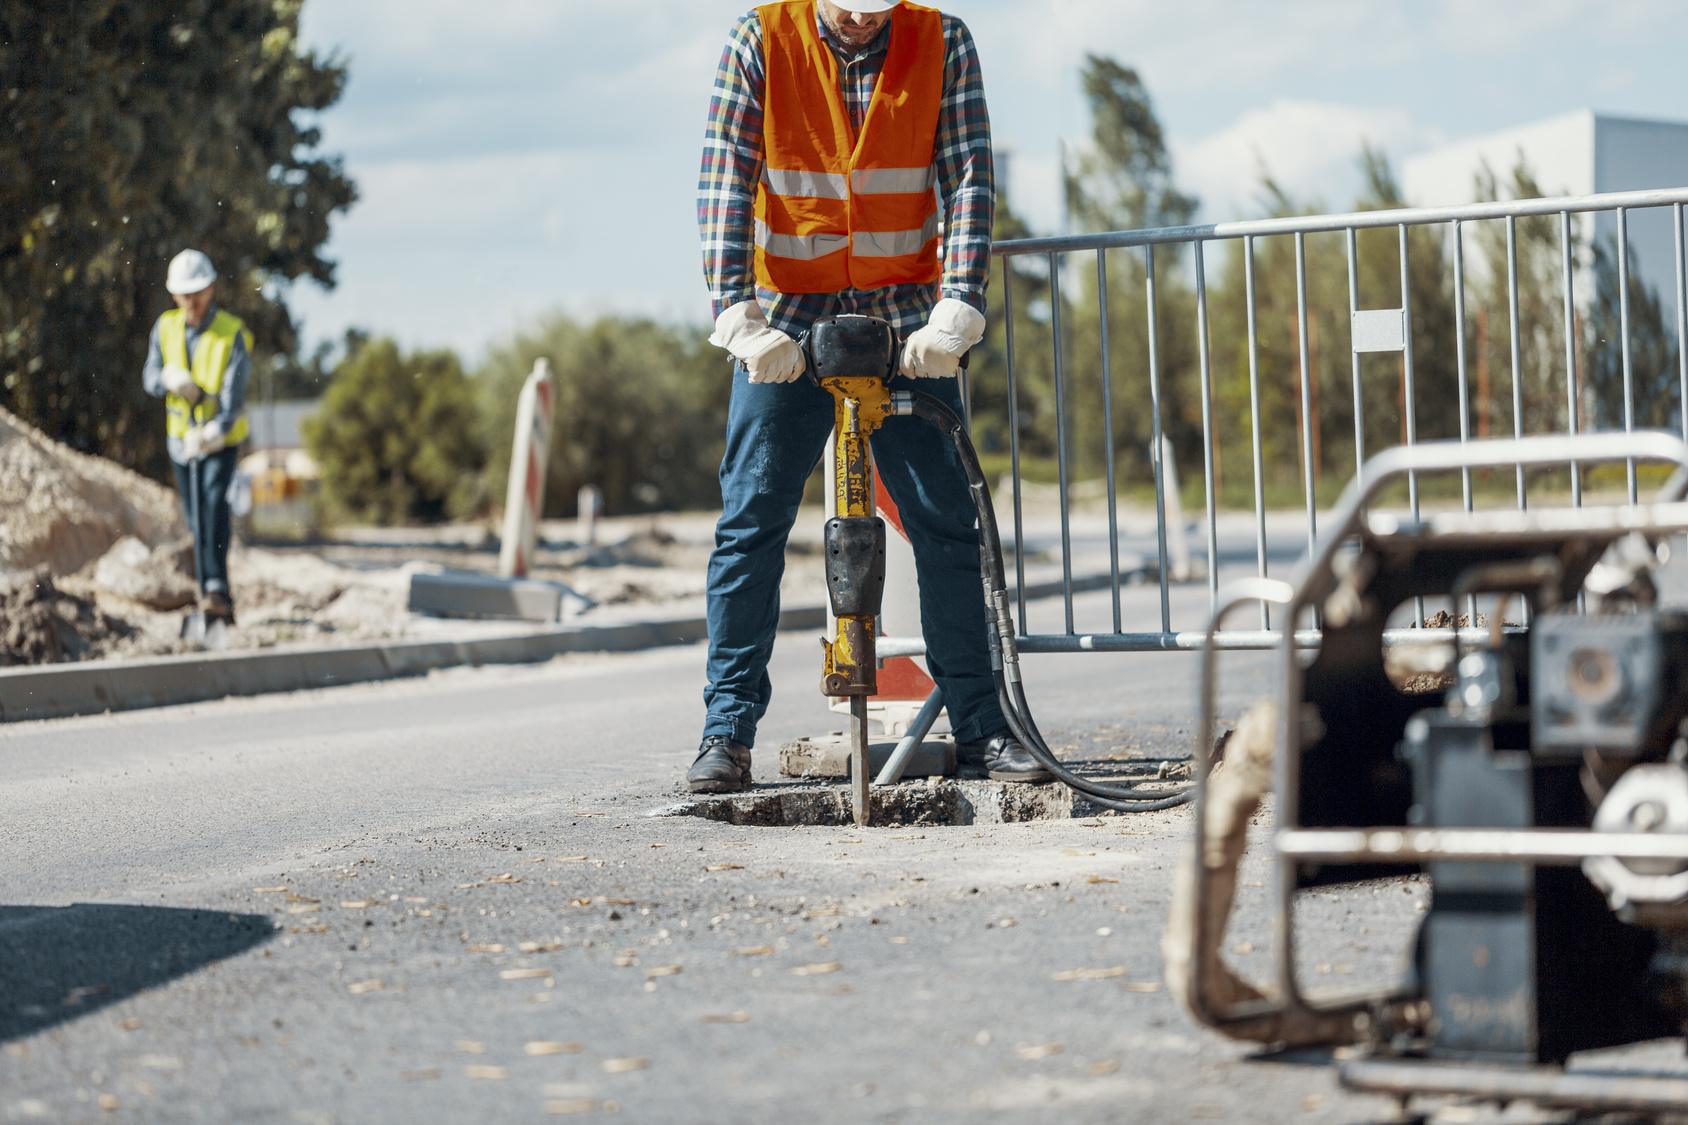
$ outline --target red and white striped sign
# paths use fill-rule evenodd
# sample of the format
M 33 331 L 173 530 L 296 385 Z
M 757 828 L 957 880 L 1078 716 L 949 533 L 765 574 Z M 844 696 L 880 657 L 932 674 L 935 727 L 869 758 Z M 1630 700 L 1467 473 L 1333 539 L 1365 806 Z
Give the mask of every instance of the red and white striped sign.
M 874 485 L 877 513 L 896 535 L 887 537 L 886 585 L 881 617 L 887 636 L 922 636 L 919 608 L 918 584 L 912 547 L 895 504 L 874 469 Z M 904 656 L 885 659 L 877 674 L 878 692 L 875 698 L 881 701 L 907 701 L 924 702 L 936 685 L 918 658 Z
M 520 393 L 508 482 L 499 566 L 501 577 L 526 577 L 537 540 L 537 530 L 544 498 L 547 462 L 554 396 L 554 388 L 548 362 L 545 358 L 538 358 Z
M 879 620 L 885 637 L 907 639 L 922 637 L 918 581 L 913 550 L 897 507 L 874 468 L 874 489 L 876 512 L 888 525 L 885 585 Z M 901 735 L 936 686 L 926 668 L 924 657 L 885 657 L 877 675 L 878 693 L 868 699 L 869 718 L 883 725 L 887 734 Z M 828 709 L 836 713 L 848 714 L 849 699 L 828 699 Z M 827 459 L 829 480 L 835 472 L 835 440 L 829 439 Z M 835 516 L 835 488 L 826 489 L 826 516 Z M 828 636 L 836 632 L 829 605 L 827 628 Z

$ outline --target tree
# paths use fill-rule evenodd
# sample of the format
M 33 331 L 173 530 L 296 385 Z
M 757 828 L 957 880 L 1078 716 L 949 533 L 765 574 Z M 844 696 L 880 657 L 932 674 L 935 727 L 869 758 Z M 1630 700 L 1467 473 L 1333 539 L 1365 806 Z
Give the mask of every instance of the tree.
M 362 521 L 385 524 L 436 520 L 473 514 L 484 506 L 486 495 L 479 476 L 486 460 L 475 396 L 456 356 L 448 350 L 402 353 L 391 338 L 379 338 L 359 344 L 356 337 L 347 338 L 356 347 L 338 364 L 318 410 L 302 424 L 307 447 L 321 471 L 325 499 L 335 512 Z
M 1628 304 L 1632 410 L 1634 428 L 1676 428 L 1679 421 L 1680 373 L 1674 335 L 1666 328 L 1659 293 L 1637 274 L 1635 249 L 1629 248 Z M 1585 328 L 1586 378 L 1595 417 L 1582 420 L 1587 427 L 1620 430 L 1625 428 L 1621 290 L 1616 236 L 1607 241 L 1594 243 L 1592 269 L 1595 289 Z
M 1136 71 L 1106 57 L 1087 54 L 1081 80 L 1092 117 L 1092 150 L 1078 154 L 1075 169 L 1062 171 L 1069 212 L 1076 230 L 1099 231 L 1181 226 L 1189 223 L 1199 201 L 1176 190 L 1164 133 L 1148 93 Z
M 1255 287 L 1254 313 L 1263 485 L 1283 502 L 1304 490 L 1302 362 L 1293 237 L 1272 237 L 1253 240 Z M 1314 236 L 1303 239 L 1308 321 L 1306 366 L 1308 370 L 1307 401 L 1315 484 L 1331 476 L 1338 483 L 1352 471 L 1352 418 L 1349 370 L 1344 345 L 1348 338 L 1346 256 L 1340 238 Z M 1215 412 L 1215 461 L 1222 487 L 1228 486 L 1233 504 L 1252 504 L 1254 440 L 1248 338 L 1249 311 L 1244 241 L 1234 239 L 1211 255 L 1210 274 Z M 1269 175 L 1261 176 L 1261 204 L 1266 216 L 1276 218 L 1320 212 L 1320 202 L 1295 200 Z M 1370 401 L 1375 410 L 1385 399 L 1379 395 Z M 1394 298 L 1377 304 L 1400 304 Z
M 1357 233 L 1359 308 L 1397 308 L 1410 301 L 1414 388 L 1413 417 L 1419 442 L 1455 438 L 1459 435 L 1458 372 L 1452 274 L 1443 227 L 1409 227 L 1406 246 L 1409 289 L 1402 294 L 1401 244 L 1398 227 Z M 1407 432 L 1405 356 L 1362 355 L 1362 408 L 1368 455 L 1405 441 Z M 1385 155 L 1365 144 L 1359 157 L 1366 186 L 1355 207 L 1362 211 L 1399 209 L 1408 206 Z
M 1048 389 L 1052 386 L 1047 271 L 1036 258 L 993 258 L 987 303 L 987 325 L 983 340 L 970 351 L 968 375 L 972 414 L 972 438 L 981 453 L 1002 454 L 1010 449 L 1010 424 L 1007 385 L 1009 304 L 1012 299 L 1014 363 L 1018 387 L 1016 406 L 1024 452 L 1033 457 L 1051 456 L 1053 451 L 1052 427 L 1037 420 L 1053 408 Z M 1013 208 L 1007 182 L 998 180 L 993 242 L 1032 237 L 1033 232 Z
M 1356 472 L 1354 379 L 1345 234 L 1321 231 L 1302 237 L 1307 319 L 1306 354 L 1303 358 L 1294 236 L 1254 238 L 1256 361 L 1260 403 L 1261 457 L 1268 494 L 1275 485 L 1280 503 L 1306 489 L 1305 466 L 1310 452 L 1315 484 L 1327 500 Z M 1417 440 L 1429 441 L 1458 435 L 1457 363 L 1453 346 L 1453 297 L 1442 234 L 1436 228 L 1411 228 L 1406 243 L 1413 354 L 1413 419 Z M 1230 242 L 1224 272 L 1212 289 L 1217 461 L 1223 459 L 1232 502 L 1251 502 L 1253 448 L 1247 291 L 1243 240 Z M 1406 440 L 1408 420 L 1404 353 L 1359 355 L 1360 406 L 1364 453 L 1369 456 Z M 1357 231 L 1355 274 L 1359 309 L 1403 308 L 1401 245 L 1398 227 Z M 1406 206 L 1385 155 L 1363 144 L 1358 159 L 1365 183 L 1355 210 L 1385 210 Z M 1263 210 L 1272 218 L 1321 213 L 1323 203 L 1294 200 L 1269 175 L 1262 178 Z M 1301 376 L 1304 358 L 1308 376 L 1305 396 Z M 1303 444 L 1304 429 L 1311 441 L 1311 452 Z
M 578 489 L 590 483 L 601 488 L 609 514 L 705 507 L 721 503 L 716 470 L 723 450 L 731 358 L 705 341 L 705 331 L 610 316 L 584 325 L 557 314 L 492 354 L 477 374 L 485 443 L 490 452 L 485 476 L 487 492 L 494 497 L 504 497 L 518 393 L 538 357 L 548 358 L 556 385 L 545 507 L 548 516 L 574 515 Z
M 167 261 L 185 246 L 205 250 L 220 269 L 218 300 L 254 329 L 261 364 L 295 352 L 295 330 L 283 297 L 288 284 L 303 277 L 332 286 L 334 266 L 320 255 L 332 215 L 353 203 L 356 191 L 336 160 L 314 155 L 319 132 L 294 120 L 295 112 L 323 110 L 339 99 L 346 73 L 338 59 L 321 60 L 296 42 L 301 0 L 90 0 L 66 5 L 0 0 L 0 102 L 6 109 L 0 136 L 0 402 L 67 444 L 151 473 L 165 475 L 163 405 L 141 392 L 139 373 L 152 320 L 171 305 L 162 285 Z
M 1108 433 L 1102 403 L 1101 313 L 1093 254 L 1067 255 L 1059 277 L 1066 417 L 1057 419 L 1053 356 L 1054 297 L 1047 262 L 1038 256 L 995 261 L 986 336 L 974 352 L 970 369 L 976 443 L 987 452 L 1003 452 L 1008 446 L 1006 283 L 1011 283 L 1019 443 L 1028 462 L 1054 458 L 1058 448 L 1058 426 L 1065 426 L 1071 470 L 1083 479 L 1105 471 Z M 1173 187 L 1170 158 L 1150 98 L 1134 71 L 1108 59 L 1090 55 L 1082 77 L 1093 120 L 1091 144 L 1063 175 L 1069 210 L 1078 229 L 1099 231 L 1188 222 L 1197 203 Z M 1142 295 L 1145 275 L 1141 250 L 1109 251 L 1109 373 L 1113 398 L 1113 439 L 1119 473 L 1141 480 L 1151 479 L 1148 451 L 1152 429 L 1147 368 L 1148 326 Z M 1195 367 L 1193 298 L 1176 252 L 1161 251 L 1155 259 L 1159 298 L 1157 322 L 1164 426 L 1184 458 L 1199 462 L 1199 399 L 1194 395 Z M 994 237 L 998 242 L 1032 234 L 1011 207 L 1005 183 L 999 186 Z
M 1475 241 L 1484 263 L 1469 312 L 1476 322 L 1468 327 L 1468 339 L 1475 339 L 1472 362 L 1478 369 L 1478 386 L 1473 389 L 1478 436 L 1511 434 L 1519 421 L 1523 433 L 1563 433 L 1568 425 L 1565 336 L 1563 304 L 1564 254 L 1558 220 L 1554 215 L 1517 218 L 1514 225 L 1513 258 L 1516 264 L 1519 345 L 1514 369 L 1506 225 L 1503 220 L 1479 223 Z M 1504 186 L 1486 164 L 1476 180 L 1478 200 L 1493 201 L 1508 195 L 1513 199 L 1539 198 L 1546 195 L 1521 155 Z M 1582 250 L 1572 225 L 1571 261 L 1577 261 Z M 1514 392 L 1522 405 L 1522 417 L 1515 419 Z
M 1146 300 L 1147 256 L 1142 248 L 1106 251 L 1108 350 L 1105 372 L 1099 327 L 1103 311 L 1094 254 L 1076 255 L 1069 266 L 1077 286 L 1068 320 L 1069 431 L 1074 463 L 1088 475 L 1105 472 L 1109 417 L 1101 410 L 1103 374 L 1111 380 L 1113 440 L 1117 471 L 1146 483 L 1154 478 L 1149 453 L 1154 431 L 1150 374 L 1150 328 Z M 1080 76 L 1092 119 L 1091 144 L 1064 173 L 1064 187 L 1074 231 L 1094 232 L 1188 225 L 1199 202 L 1175 188 L 1171 158 L 1151 97 L 1135 71 L 1108 58 L 1090 55 Z M 1156 289 L 1155 346 L 1158 361 L 1161 428 L 1188 469 L 1200 464 L 1200 410 L 1193 292 L 1184 246 L 1164 245 L 1153 248 Z

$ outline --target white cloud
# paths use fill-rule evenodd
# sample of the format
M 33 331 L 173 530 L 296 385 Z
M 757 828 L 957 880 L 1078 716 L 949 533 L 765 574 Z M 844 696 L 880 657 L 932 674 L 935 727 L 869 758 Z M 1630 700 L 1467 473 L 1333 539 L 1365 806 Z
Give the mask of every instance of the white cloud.
M 329 294 L 301 285 L 290 301 L 311 339 L 334 338 L 349 326 L 371 327 L 410 344 L 449 344 L 470 357 L 539 315 L 562 307 L 585 314 L 621 310 L 701 323 L 708 315 L 691 206 L 694 168 L 621 150 L 578 148 L 433 160 L 401 160 L 367 165 L 358 170 L 362 203 L 336 224 L 331 250 L 340 260 L 337 289 Z
M 1228 126 L 1191 143 L 1173 142 L 1175 172 L 1181 185 L 1201 198 L 1204 217 L 1211 221 L 1255 217 L 1260 213 L 1261 177 L 1269 174 L 1295 201 L 1331 210 L 1348 210 L 1361 183 L 1357 162 L 1363 143 L 1392 154 L 1414 151 L 1440 141 L 1439 131 L 1415 124 L 1405 109 L 1367 108 L 1278 98 L 1263 108 L 1249 109 Z
M 576 1 L 505 0 L 476 6 L 471 19 L 459 2 L 371 0 L 361 4 L 312 3 L 303 35 L 322 50 L 342 45 L 350 56 L 350 79 L 344 101 L 324 119 L 328 142 L 381 157 L 411 157 L 440 152 L 541 149 L 569 143 L 644 146 L 672 135 L 676 127 L 695 132 L 701 127 L 707 89 L 733 11 L 709 11 L 720 6 L 662 0 L 641 10 L 642 19 L 631 19 L 623 6 Z M 695 107 L 684 118 L 673 111 L 682 101 Z

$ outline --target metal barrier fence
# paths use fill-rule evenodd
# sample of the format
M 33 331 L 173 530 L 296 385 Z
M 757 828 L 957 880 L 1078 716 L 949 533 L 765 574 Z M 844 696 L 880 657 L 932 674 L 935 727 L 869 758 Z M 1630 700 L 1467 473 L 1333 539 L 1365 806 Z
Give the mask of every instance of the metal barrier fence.
M 1264 578 L 1268 571 L 1255 258 L 1257 240 L 1282 236 L 1294 239 L 1300 406 L 1298 420 L 1307 543 L 1311 551 L 1317 535 L 1312 390 L 1309 368 L 1306 236 L 1342 232 L 1346 247 L 1356 474 L 1367 458 L 1360 356 L 1368 352 L 1401 352 L 1404 443 L 1415 444 L 1418 438 L 1409 229 L 1440 226 L 1449 240 L 1461 441 L 1471 439 L 1471 396 L 1468 382 L 1465 224 L 1489 220 L 1504 222 L 1514 437 L 1525 436 L 1517 223 L 1528 217 L 1557 217 L 1559 234 L 1558 293 L 1564 338 L 1565 430 L 1579 433 L 1577 278 L 1587 267 L 1578 257 L 1572 216 L 1606 211 L 1616 215 L 1624 431 L 1636 429 L 1631 350 L 1629 215 L 1640 208 L 1672 208 L 1675 264 L 1674 311 L 1681 427 L 1688 436 L 1688 289 L 1685 273 L 1684 212 L 1688 188 L 1235 222 L 1005 241 L 994 245 L 993 256 L 1004 260 L 1002 301 L 1007 311 L 1006 373 L 1020 651 L 1032 653 L 1198 649 L 1206 646 L 1205 621 L 1185 630 L 1174 630 L 1169 584 L 1167 503 L 1162 410 L 1162 365 L 1155 267 L 1156 247 L 1188 246 L 1193 274 L 1204 469 L 1209 610 L 1218 589 L 1219 528 L 1215 483 L 1214 386 L 1205 249 L 1212 243 L 1241 239 L 1245 287 L 1256 570 Z M 1116 481 L 1113 374 L 1110 357 L 1107 250 L 1141 247 L 1147 336 L 1144 356 L 1154 437 L 1150 445 L 1156 509 L 1160 630 L 1122 632 L 1119 508 Z M 1014 340 L 1014 258 L 1040 257 L 1047 264 L 1054 394 L 1065 632 L 1032 635 L 1027 631 L 1020 383 Z M 1100 374 L 1113 631 L 1100 633 L 1075 630 L 1072 528 L 1071 371 L 1064 350 L 1062 284 L 1069 255 L 1095 254 L 1096 303 L 1100 313 Z M 1401 308 L 1361 309 L 1357 231 L 1390 228 L 1398 232 Z M 1262 604 L 1260 629 L 1224 631 L 1215 637 L 1216 648 L 1268 648 L 1281 640 Z M 1420 512 L 1417 474 L 1408 479 L 1408 502 L 1415 519 Z M 1524 470 L 1517 468 L 1516 503 L 1521 510 L 1529 501 Z M 1571 467 L 1571 503 L 1581 506 L 1581 471 Z M 1463 472 L 1463 504 L 1473 510 L 1472 476 Z M 1637 501 L 1636 464 L 1628 463 L 1629 502 Z

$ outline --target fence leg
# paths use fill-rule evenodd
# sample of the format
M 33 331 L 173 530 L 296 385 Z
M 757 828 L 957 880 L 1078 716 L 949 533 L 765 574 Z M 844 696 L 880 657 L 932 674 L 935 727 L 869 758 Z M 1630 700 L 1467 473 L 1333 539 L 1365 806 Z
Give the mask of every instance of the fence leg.
M 930 730 L 945 705 L 942 689 L 935 686 L 918 714 L 874 781 L 875 785 L 888 785 L 898 783 L 908 763 Z
M 1170 579 L 1180 582 L 1190 581 L 1192 574 L 1187 533 L 1180 500 L 1178 478 L 1173 447 L 1169 439 L 1163 434 L 1161 438 L 1161 457 L 1165 487 L 1165 503 L 1166 539 L 1168 547 Z

